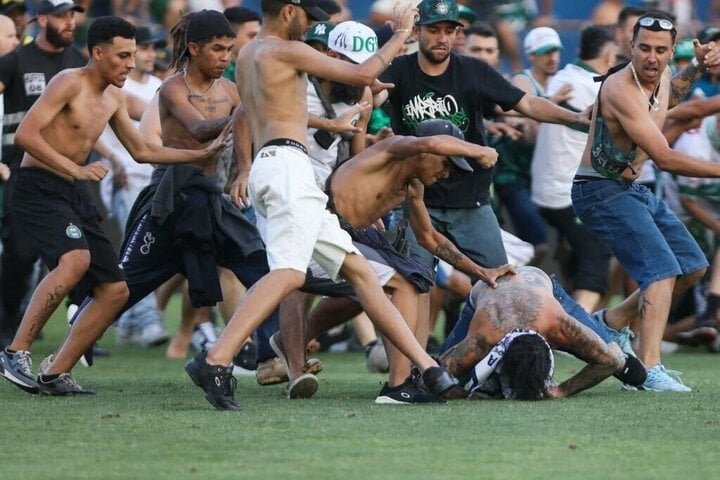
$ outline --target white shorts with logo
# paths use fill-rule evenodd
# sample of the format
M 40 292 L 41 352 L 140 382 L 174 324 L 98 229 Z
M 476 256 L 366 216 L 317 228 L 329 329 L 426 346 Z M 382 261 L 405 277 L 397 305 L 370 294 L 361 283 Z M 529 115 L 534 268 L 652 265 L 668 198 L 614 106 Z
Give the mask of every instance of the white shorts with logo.
M 298 148 L 287 146 L 269 146 L 263 148 L 257 153 L 249 175 L 249 195 L 258 216 L 257 226 L 265 243 L 270 270 L 291 269 L 306 273 L 311 257 L 333 281 L 337 281 L 340 269 L 348 253 L 360 253 L 353 243 L 348 233 L 341 229 L 337 217 L 326 209 L 328 197 L 316 186 L 312 165 L 307 155 Z

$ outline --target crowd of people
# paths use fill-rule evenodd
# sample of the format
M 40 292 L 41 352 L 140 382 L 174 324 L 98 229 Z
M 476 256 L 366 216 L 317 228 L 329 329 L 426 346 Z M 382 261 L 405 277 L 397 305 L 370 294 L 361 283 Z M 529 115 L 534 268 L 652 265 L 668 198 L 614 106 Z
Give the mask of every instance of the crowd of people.
M 374 1 L 367 24 L 352 20 L 346 4 L 329 0 L 262 0 L 258 12 L 229 1 L 95 2 L 7 0 L 0 9 L 0 92 L 2 96 L 2 251 L 0 261 L 0 375 L 30 394 L 91 395 L 70 373 L 78 362 L 88 366 L 107 352 L 96 344 L 109 328 L 120 346 L 156 347 L 168 343 L 166 357 L 184 359 L 195 350 L 184 370 L 217 410 L 238 410 L 235 375 L 254 374 L 259 385 L 287 384 L 287 398 L 312 398 L 324 364 L 310 353 L 333 342 L 331 332 L 346 328 L 366 354 L 368 371 L 388 373 L 375 403 L 405 405 L 463 398 L 550 399 L 574 395 L 614 375 L 626 390 L 691 392 L 660 356 L 682 344 L 720 351 L 720 210 L 715 178 L 720 176 L 719 27 L 705 26 L 694 36 L 680 13 L 604 2 L 579 34 L 576 59 L 561 66 L 562 40 L 551 19 L 552 1 L 528 11 L 526 2 Z M 60 305 L 66 305 L 70 331 L 59 347 L 33 370 L 31 347 Z M 558 384 L 553 378 L 553 350 L 574 355 L 587 366 Z M 162 317 L 174 292 L 182 296 L 180 328 L 173 338 Z M 433 335 L 440 310 L 445 310 L 445 337 L 442 345 Z M 503 54 L 512 73 L 502 72 Z

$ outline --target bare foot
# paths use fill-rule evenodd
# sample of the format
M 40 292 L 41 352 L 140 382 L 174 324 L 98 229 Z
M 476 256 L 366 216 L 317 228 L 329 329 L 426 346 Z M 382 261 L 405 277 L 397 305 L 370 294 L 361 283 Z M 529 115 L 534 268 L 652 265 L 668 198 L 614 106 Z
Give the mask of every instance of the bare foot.
M 165 354 L 167 359 L 185 359 L 188 353 L 189 348 L 190 338 L 181 338 L 185 336 L 177 335 L 171 342 L 167 348 Z

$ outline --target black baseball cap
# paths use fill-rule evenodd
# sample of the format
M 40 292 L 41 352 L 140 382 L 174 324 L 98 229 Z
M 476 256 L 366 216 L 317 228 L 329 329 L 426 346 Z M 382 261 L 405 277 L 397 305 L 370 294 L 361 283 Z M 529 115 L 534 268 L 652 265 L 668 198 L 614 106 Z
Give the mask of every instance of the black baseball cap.
M 709 26 L 704 28 L 698 32 L 697 37 L 702 44 L 704 44 L 720 39 L 720 28 L 713 26 Z
M 0 0 L 0 14 L 4 14 L 14 9 L 18 8 L 25 12 L 28 10 L 25 4 L 24 0 Z
M 159 25 L 141 25 L 136 28 L 136 37 L 135 35 L 136 44 L 141 45 L 153 45 L 158 49 L 166 47 L 166 40 L 163 28 Z
M 318 4 L 318 0 L 279 0 L 283 3 L 302 7 L 314 21 L 328 21 L 330 17 Z
M 419 137 L 425 137 L 437 135 L 450 135 L 459 139 L 464 140 L 464 136 L 457 126 L 448 120 L 438 119 L 431 119 L 423 121 L 416 126 L 413 132 L 414 136 Z M 465 172 L 473 172 L 473 169 L 464 157 L 458 156 L 448 156 L 458 170 Z
M 424 0 L 416 6 L 419 11 L 419 15 L 415 25 L 429 25 L 442 22 L 450 22 L 458 25 L 462 25 L 459 19 L 459 14 L 458 5 L 455 0 Z
M 86 10 L 81 6 L 76 4 L 71 0 L 42 0 L 38 5 L 36 12 L 37 15 L 44 15 L 48 14 L 53 15 L 61 15 L 71 10 L 77 12 L 83 12 Z

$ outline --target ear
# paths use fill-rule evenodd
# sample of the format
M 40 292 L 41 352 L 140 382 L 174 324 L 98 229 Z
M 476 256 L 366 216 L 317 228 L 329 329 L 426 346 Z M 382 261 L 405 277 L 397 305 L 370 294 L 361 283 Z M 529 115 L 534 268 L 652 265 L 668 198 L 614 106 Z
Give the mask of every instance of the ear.
M 92 55 L 91 55 L 94 62 L 99 62 L 102 58 L 104 51 L 103 53 L 103 48 L 99 45 L 95 45 L 92 49 Z
M 338 59 L 340 58 L 339 54 L 336 51 L 328 49 L 327 51 L 327 55 L 330 57 Z
M 200 48 L 198 44 L 193 42 L 191 42 L 187 44 L 187 49 L 189 53 L 193 56 L 198 56 L 200 53 Z
M 37 22 L 40 27 L 45 28 L 46 28 L 47 24 L 47 15 L 38 15 L 37 18 Z
M 291 5 L 292 4 L 287 4 L 280 11 L 282 19 L 289 23 L 292 20 L 296 13 L 295 10 L 295 6 Z

